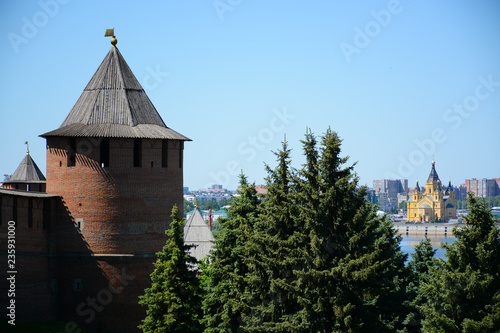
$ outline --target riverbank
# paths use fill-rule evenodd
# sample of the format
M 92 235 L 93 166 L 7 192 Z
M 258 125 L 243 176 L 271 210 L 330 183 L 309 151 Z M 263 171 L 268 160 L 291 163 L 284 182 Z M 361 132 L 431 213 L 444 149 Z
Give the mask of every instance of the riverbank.
M 393 223 L 393 225 L 399 235 L 413 235 L 444 236 L 451 236 L 453 235 L 452 231 L 454 227 L 461 224 L 451 223 L 409 223 L 399 222 L 397 223 Z

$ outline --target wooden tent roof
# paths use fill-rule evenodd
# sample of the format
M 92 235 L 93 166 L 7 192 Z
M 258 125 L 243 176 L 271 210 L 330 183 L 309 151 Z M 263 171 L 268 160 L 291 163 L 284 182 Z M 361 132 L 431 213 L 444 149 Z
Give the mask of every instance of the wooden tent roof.
M 47 181 L 45 177 L 29 154 L 28 152 L 14 173 L 6 183 L 12 183 L 21 182 L 25 183 L 28 182 L 30 183 L 43 182 Z
M 43 137 L 59 136 L 80 137 L 106 137 L 172 139 L 190 141 L 190 139 L 167 127 L 117 48 L 113 46 L 108 53 L 68 115 L 62 124 L 58 129 L 41 135 Z
M 212 247 L 212 243 L 214 240 L 212 233 L 208 225 L 207 225 L 198 209 L 195 209 L 192 213 L 184 226 L 184 240 L 185 244 L 196 245 L 196 247 L 190 249 L 190 254 L 198 260 L 200 260 L 208 255 Z

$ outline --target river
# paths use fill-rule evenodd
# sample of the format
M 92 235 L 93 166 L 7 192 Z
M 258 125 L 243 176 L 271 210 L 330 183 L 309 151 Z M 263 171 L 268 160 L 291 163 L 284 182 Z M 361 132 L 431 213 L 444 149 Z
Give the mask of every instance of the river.
M 414 252 L 414 248 L 421 240 L 426 237 L 423 235 L 402 235 L 402 240 L 400 245 L 401 249 L 404 253 L 408 254 L 408 260 L 410 260 L 411 256 L 410 254 Z M 434 249 L 436 249 L 435 258 L 441 258 L 445 259 L 444 255 L 446 251 L 440 248 L 441 244 L 446 242 L 451 243 L 457 239 L 452 236 L 437 236 L 429 235 L 428 238 L 429 238 Z

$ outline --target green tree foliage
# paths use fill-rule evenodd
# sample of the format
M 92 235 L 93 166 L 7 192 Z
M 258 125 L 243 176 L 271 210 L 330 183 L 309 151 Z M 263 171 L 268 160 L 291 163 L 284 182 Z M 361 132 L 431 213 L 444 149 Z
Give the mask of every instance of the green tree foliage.
M 431 271 L 439 265 L 439 261 L 434 256 L 437 250 L 433 249 L 430 241 L 427 237 L 414 247 L 414 253 L 410 254 L 412 258 L 407 265 L 411 275 L 408 283 L 407 290 L 410 301 L 404 305 L 408 306 L 410 311 L 404 322 L 405 326 L 404 332 L 420 332 L 423 318 L 421 311 L 422 306 L 428 302 L 422 287 L 431 280 Z
M 399 240 L 389 221 L 377 218 L 375 208 L 365 200 L 366 192 L 365 187 L 357 188 L 358 180 L 353 171 L 354 165 L 346 166 L 349 157 L 341 157 L 341 141 L 337 134 L 329 129 L 323 136 L 319 153 L 314 153 L 315 139 L 311 133 L 307 134 L 304 143 L 307 161 L 299 192 L 317 193 L 303 201 L 302 206 L 309 205 L 312 209 L 305 218 L 309 244 L 306 252 L 314 255 L 309 261 L 304 277 L 308 277 L 312 295 L 306 298 L 314 301 L 311 315 L 314 319 L 312 329 L 316 331 L 327 332 L 333 329 L 339 331 L 368 331 L 373 332 L 395 329 L 403 319 L 399 316 L 405 312 L 401 305 L 404 300 L 403 280 L 406 274 L 404 265 L 405 257 L 399 247 Z M 311 175 L 318 179 L 313 182 Z M 313 187 L 307 190 L 311 183 Z
M 207 277 L 206 284 L 207 295 L 204 299 L 203 304 L 204 315 L 203 322 L 207 327 L 206 332 L 238 332 L 242 323 L 241 314 L 246 309 L 244 301 L 245 284 L 244 277 L 249 270 L 244 261 L 247 251 L 245 246 L 253 231 L 257 210 L 259 203 L 254 184 L 248 184 L 246 177 L 241 174 L 240 179 L 241 190 L 239 192 L 240 196 L 236 197 L 228 211 L 229 219 L 218 219 L 222 225 L 222 229 L 216 240 L 212 251 L 209 257 L 210 265 L 205 272 Z
M 303 143 L 306 162 L 302 169 L 296 171 L 290 167 L 290 152 L 285 141 L 281 151 L 276 153 L 278 165 L 274 170 L 268 167 L 267 193 L 254 233 L 247 243 L 248 252 L 246 261 L 249 268 L 245 280 L 249 287 L 244 298 L 249 309 L 243 313 L 243 330 L 251 332 L 301 332 L 362 331 L 373 332 L 395 330 L 402 327 L 402 322 L 406 314 L 402 305 L 406 296 L 404 285 L 407 273 L 404 265 L 405 257 L 399 247 L 399 239 L 392 228 L 390 222 L 376 217 L 375 208 L 365 200 L 366 188 L 357 188 L 358 180 L 351 166 L 345 166 L 349 158 L 340 156 L 341 141 L 336 133 L 329 129 L 321 139 L 319 151 L 314 134 L 307 133 Z
M 500 196 L 488 196 L 490 197 L 485 197 L 484 199 L 488 207 L 500 207 Z M 468 204 L 467 201 L 457 201 L 457 208 L 462 209 L 466 209 L 468 208 Z
M 303 264 L 306 235 L 303 231 L 303 226 L 299 221 L 299 207 L 296 197 L 297 193 L 294 187 L 295 172 L 290 167 L 290 152 L 285 141 L 280 152 L 276 153 L 278 165 L 274 170 L 266 166 L 268 172 L 267 183 L 267 195 L 263 201 L 261 211 L 254 233 L 249 241 L 247 260 L 250 270 L 246 277 L 248 285 L 247 302 L 249 309 L 243 316 L 245 332 L 287 332 L 302 331 L 306 328 L 298 297 L 299 282 L 294 271 Z
M 469 193 L 468 199 L 470 211 L 466 217 L 466 224 L 464 228 L 454 230 L 457 240 L 449 245 L 445 245 L 447 260 L 431 272 L 432 276 L 429 282 L 422 287 L 428 301 L 422 309 L 425 316 L 423 323 L 423 329 L 427 332 L 500 332 L 500 235 L 498 227 L 494 225 L 490 211 L 485 206 L 485 201 L 480 202 Z
M 183 209 L 184 215 L 185 217 L 187 213 L 193 211 L 194 209 L 194 203 L 189 201 L 185 199 L 183 201 Z
M 172 223 L 166 233 L 169 238 L 162 252 L 158 252 L 154 271 L 151 275 L 152 287 L 145 290 L 145 295 L 140 296 L 139 304 L 148 306 L 147 316 L 139 327 L 144 332 L 202 332 L 203 328 L 200 322 L 202 314 L 201 306 L 202 292 L 196 270 L 193 269 L 198 261 L 187 252 L 194 246 L 184 244 L 182 228 L 185 221 L 179 219 L 177 205 L 172 210 Z
M 225 206 L 230 205 L 233 199 L 231 198 L 223 198 L 218 201 L 216 199 L 206 200 L 197 201 L 198 210 L 199 209 L 203 210 L 207 210 L 210 208 L 209 207 L 214 211 L 221 209 Z M 194 208 L 194 203 L 184 199 L 184 209 L 185 213 L 188 212 L 192 211 Z
M 400 209 L 407 210 L 407 203 L 406 201 L 402 201 L 401 203 L 400 201 L 399 208 Z

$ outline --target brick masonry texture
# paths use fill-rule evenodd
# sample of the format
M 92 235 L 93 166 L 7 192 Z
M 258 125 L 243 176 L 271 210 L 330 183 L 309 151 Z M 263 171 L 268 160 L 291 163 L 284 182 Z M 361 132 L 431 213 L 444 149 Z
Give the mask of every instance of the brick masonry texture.
M 16 217 L 16 246 L 19 271 L 17 278 L 17 320 L 41 322 L 50 320 L 73 321 L 90 333 L 102 329 L 112 332 L 136 332 L 141 320 L 145 317 L 145 308 L 138 305 L 138 298 L 151 283 L 150 277 L 156 252 L 161 251 L 166 241 L 165 230 L 169 228 L 172 207 L 177 204 L 180 217 L 183 213 L 182 191 L 183 187 L 182 156 L 185 142 L 178 140 L 168 140 L 168 167 L 162 167 L 162 139 L 142 139 L 142 167 L 134 167 L 134 139 L 109 138 L 109 166 L 103 167 L 100 162 L 101 138 L 74 138 L 75 152 L 71 150 L 70 137 L 47 137 L 47 172 L 46 192 L 55 196 L 40 198 L 0 193 L 0 251 L 4 269 L 6 264 L 7 221 Z M 0 272 L 0 289 L 6 290 L 6 268 Z M 75 154 L 75 166 L 68 166 L 68 156 Z M 5 319 L 6 311 L 3 305 L 0 313 Z M 0 301 L 4 304 L 6 295 L 0 295 Z

